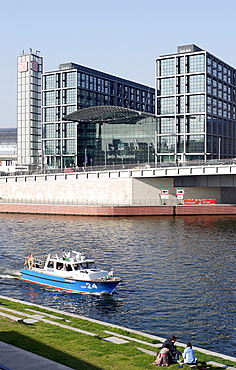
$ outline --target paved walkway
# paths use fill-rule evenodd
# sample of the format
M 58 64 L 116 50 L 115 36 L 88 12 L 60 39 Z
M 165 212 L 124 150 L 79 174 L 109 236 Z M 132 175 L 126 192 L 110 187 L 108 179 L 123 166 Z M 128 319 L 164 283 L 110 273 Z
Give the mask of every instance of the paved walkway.
M 41 369 L 48 370 L 72 370 L 72 368 L 65 366 L 45 358 L 40 356 L 24 350 L 3 342 L 0 342 L 0 369 L 7 370 L 37 370 Z

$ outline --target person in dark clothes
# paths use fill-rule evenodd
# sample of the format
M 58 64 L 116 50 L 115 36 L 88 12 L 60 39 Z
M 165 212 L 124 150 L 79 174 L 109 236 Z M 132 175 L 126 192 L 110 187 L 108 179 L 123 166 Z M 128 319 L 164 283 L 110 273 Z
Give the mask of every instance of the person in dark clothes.
M 164 348 L 167 343 L 170 347 L 170 350 L 172 358 L 172 362 L 177 362 L 179 359 L 179 355 L 181 354 L 177 349 L 175 345 L 175 343 L 177 339 L 177 337 L 173 335 L 171 337 L 164 342 L 162 348 Z

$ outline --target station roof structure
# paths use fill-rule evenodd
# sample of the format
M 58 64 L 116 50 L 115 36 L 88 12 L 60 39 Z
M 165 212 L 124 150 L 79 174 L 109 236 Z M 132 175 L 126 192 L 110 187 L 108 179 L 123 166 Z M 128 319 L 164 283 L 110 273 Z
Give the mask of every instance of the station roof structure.
M 71 113 L 64 117 L 63 120 L 79 122 L 84 123 L 110 123 L 131 124 L 135 124 L 142 119 L 149 117 L 155 117 L 155 115 L 144 112 L 138 111 L 123 107 L 113 106 L 96 106 L 92 107 L 81 109 Z
M 17 129 L 15 128 L 0 128 L 0 145 L 12 145 L 17 143 Z

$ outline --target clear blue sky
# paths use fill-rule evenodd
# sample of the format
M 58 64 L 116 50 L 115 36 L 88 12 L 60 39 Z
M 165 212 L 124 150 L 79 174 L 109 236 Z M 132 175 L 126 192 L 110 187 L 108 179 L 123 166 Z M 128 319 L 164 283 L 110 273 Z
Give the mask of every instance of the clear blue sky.
M 60 63 L 72 61 L 99 70 L 154 87 L 155 81 L 155 58 L 161 55 L 175 53 L 178 45 L 194 43 L 203 49 L 207 50 L 232 66 L 236 67 L 236 40 L 235 26 L 236 0 L 117 0 L 39 0 L 1 0 L 1 20 L 0 25 L 1 39 L 0 74 L 0 127 L 16 127 L 16 58 L 24 50 L 40 50 L 44 60 L 44 71 L 56 70 Z

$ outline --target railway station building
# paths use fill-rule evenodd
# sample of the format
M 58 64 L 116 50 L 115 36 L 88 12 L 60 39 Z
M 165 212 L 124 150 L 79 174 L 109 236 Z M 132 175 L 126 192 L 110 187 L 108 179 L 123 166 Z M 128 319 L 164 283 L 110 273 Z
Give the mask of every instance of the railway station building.
M 93 166 L 145 164 L 163 162 L 220 160 L 236 157 L 236 69 L 194 44 L 178 46 L 177 53 L 162 56 L 156 59 L 155 88 L 137 83 L 71 62 L 60 64 L 57 70 L 43 73 L 43 60 L 38 53 L 21 54 L 18 61 L 18 163 L 52 169 Z

